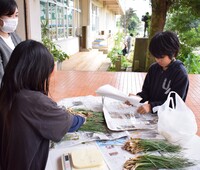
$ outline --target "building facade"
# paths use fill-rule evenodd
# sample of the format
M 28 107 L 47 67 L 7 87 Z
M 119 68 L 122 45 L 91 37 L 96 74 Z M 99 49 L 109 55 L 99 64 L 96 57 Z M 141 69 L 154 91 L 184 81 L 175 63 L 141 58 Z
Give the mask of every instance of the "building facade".
M 23 39 L 33 39 L 41 42 L 43 28 L 44 29 L 48 29 L 49 33 L 49 37 L 57 44 L 62 48 L 62 50 L 69 54 L 69 55 L 74 54 L 84 49 L 91 49 L 93 41 L 98 38 L 106 38 L 115 34 L 117 30 L 116 27 L 116 16 L 125 14 L 125 0 L 22 0 L 16 0 L 18 4 L 19 10 L 19 24 L 17 32 Z

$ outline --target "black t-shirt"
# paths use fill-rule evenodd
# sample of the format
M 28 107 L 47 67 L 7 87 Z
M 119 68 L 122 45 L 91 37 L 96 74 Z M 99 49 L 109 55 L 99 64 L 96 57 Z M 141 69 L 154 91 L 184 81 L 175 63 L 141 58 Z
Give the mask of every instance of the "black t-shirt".
M 73 121 L 73 116 L 57 106 L 57 104 L 45 95 L 39 92 L 27 90 L 21 90 L 15 97 L 10 114 L 12 114 L 10 121 L 10 126 L 8 130 L 4 135 L 2 148 L 3 150 L 2 154 L 3 162 L 3 170 L 44 170 L 45 168 L 49 150 L 49 140 L 57 142 L 61 140 L 65 133 L 69 130 L 72 125 Z M 6 134 L 7 138 L 4 138 Z

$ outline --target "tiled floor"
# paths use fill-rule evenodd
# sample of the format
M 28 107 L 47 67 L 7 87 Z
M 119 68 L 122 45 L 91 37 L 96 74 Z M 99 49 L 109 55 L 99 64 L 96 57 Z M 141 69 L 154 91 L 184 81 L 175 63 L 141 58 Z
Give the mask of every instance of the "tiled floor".
M 64 98 L 80 96 L 92 95 L 96 95 L 95 92 L 96 89 L 105 84 L 109 84 L 128 94 L 130 92 L 136 93 L 136 92 L 140 91 L 142 86 L 145 75 L 145 73 L 127 72 L 106 72 L 84 71 L 57 71 L 54 75 L 51 80 L 50 92 L 50 96 L 56 101 L 58 101 Z M 200 75 L 189 75 L 190 82 L 190 86 L 187 99 L 186 101 L 187 105 L 191 108 L 194 113 L 195 114 L 198 126 L 198 134 L 200 137 Z

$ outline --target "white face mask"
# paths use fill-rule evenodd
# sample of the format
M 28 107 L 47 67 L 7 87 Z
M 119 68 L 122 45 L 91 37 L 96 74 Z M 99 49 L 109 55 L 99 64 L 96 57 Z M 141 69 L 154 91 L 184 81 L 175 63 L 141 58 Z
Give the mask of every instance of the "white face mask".
M 3 21 L 3 25 L 4 26 L 0 27 L 1 31 L 5 32 L 6 33 L 11 33 L 15 31 L 17 27 L 18 23 L 18 18 L 11 18 L 7 19 L 0 19 Z

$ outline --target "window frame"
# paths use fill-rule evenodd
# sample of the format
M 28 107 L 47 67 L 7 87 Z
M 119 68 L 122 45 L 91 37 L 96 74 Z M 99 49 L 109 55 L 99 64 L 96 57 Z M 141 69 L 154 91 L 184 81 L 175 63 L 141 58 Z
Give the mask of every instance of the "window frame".
M 80 17 L 81 13 L 80 4 L 80 0 L 40 0 L 40 18 L 41 22 L 48 21 L 49 37 L 50 38 L 54 40 L 60 40 L 69 38 L 78 36 L 77 35 L 77 30 L 80 26 Z M 56 7 L 55 8 L 55 9 L 52 8 Z

